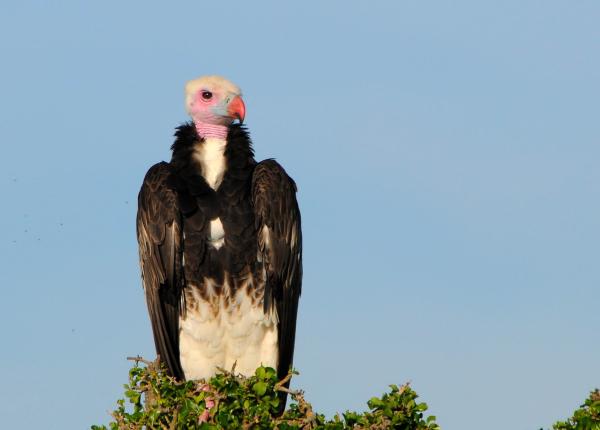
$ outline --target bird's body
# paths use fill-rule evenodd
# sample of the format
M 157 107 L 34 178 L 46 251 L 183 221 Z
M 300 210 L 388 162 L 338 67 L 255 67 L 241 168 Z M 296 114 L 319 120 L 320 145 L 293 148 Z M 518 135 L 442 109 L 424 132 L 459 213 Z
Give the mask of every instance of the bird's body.
M 275 160 L 255 161 L 248 132 L 240 124 L 232 124 L 233 113 L 243 120 L 244 109 L 236 86 L 211 76 L 188 84 L 188 108 L 194 121 L 178 127 L 171 162 L 157 164 L 148 171 L 140 192 L 137 225 L 143 281 L 157 351 L 172 375 L 182 379 L 210 378 L 220 368 L 231 369 L 235 363 L 235 371 L 250 376 L 259 365 L 275 367 L 282 378 L 287 373 L 292 362 L 297 308 L 301 282 L 301 241 L 300 216 L 295 196 L 295 184 Z M 222 98 L 224 105 L 215 100 L 212 107 L 202 99 L 211 94 L 210 100 Z M 226 114 L 230 120 L 221 121 Z M 230 112 L 236 102 L 235 113 Z

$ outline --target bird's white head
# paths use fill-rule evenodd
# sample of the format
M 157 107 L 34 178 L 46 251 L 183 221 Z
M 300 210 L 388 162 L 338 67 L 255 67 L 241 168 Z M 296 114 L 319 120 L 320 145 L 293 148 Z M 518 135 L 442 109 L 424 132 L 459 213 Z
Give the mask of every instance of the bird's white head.
M 201 137 L 226 137 L 227 127 L 236 119 L 243 123 L 245 115 L 245 107 L 239 87 L 223 77 L 217 76 L 204 76 L 187 82 L 185 89 L 186 99 L 186 110 L 192 118 Z

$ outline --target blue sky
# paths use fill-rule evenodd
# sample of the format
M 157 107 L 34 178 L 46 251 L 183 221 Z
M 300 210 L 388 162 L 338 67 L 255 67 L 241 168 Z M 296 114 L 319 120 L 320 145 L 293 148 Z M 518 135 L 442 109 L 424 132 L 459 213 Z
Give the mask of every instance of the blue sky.
M 410 381 L 445 430 L 537 429 L 569 414 L 600 381 L 600 311 L 600 168 L 600 4 L 596 1 L 524 1 L 230 2 L 5 1 L 0 7 L 0 139 L 4 162 L 0 175 L 0 267 L 0 334 L 2 338 L 0 412 L 5 428 L 79 429 L 107 421 L 125 382 L 129 355 L 153 356 L 154 350 L 139 277 L 134 223 L 137 192 L 147 168 L 168 157 L 174 127 L 184 120 L 183 85 L 190 78 L 214 72 L 228 77 L 244 89 L 248 123 L 258 158 L 276 157 L 298 182 L 305 243 L 305 279 L 299 319 L 295 364 L 302 374 L 294 380 L 318 410 L 331 414 L 348 408 L 362 410 L 369 398 L 386 390 L 388 384 Z

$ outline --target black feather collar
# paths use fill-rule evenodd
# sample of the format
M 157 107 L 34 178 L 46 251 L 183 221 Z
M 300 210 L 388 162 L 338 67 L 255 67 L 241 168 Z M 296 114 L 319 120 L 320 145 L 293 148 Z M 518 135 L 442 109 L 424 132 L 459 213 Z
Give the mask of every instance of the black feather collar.
M 229 126 L 228 130 L 227 143 L 225 150 L 225 156 L 228 162 L 228 168 L 243 168 L 248 166 L 248 164 L 254 164 L 254 153 L 248 131 L 244 126 L 236 123 Z M 183 164 L 188 164 L 192 155 L 195 146 L 198 142 L 202 143 L 204 140 L 198 136 L 196 129 L 193 122 L 188 122 L 177 127 L 174 135 L 176 138 L 171 148 L 173 152 L 171 163 L 176 167 L 182 167 Z
M 249 182 L 256 163 L 253 157 L 254 153 L 249 135 L 244 126 L 237 124 L 232 124 L 228 130 L 227 143 L 224 154 L 227 161 L 227 169 L 217 193 L 226 195 L 239 194 L 241 190 L 246 188 Z M 172 146 L 173 151 L 171 164 L 180 179 L 184 181 L 188 193 L 195 197 L 213 195 L 215 191 L 207 184 L 204 178 L 200 173 L 196 164 L 193 160 L 193 156 L 195 145 L 203 143 L 203 139 L 199 137 L 193 123 L 190 122 L 177 127 L 175 134 L 176 139 Z

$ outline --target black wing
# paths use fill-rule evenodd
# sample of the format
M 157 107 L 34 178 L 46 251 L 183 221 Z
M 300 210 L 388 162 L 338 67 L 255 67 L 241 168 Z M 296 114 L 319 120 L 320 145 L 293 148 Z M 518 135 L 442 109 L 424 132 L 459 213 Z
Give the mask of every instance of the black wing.
M 179 315 L 182 310 L 184 279 L 182 269 L 182 223 L 173 173 L 169 164 L 162 162 L 152 167 L 147 173 L 138 197 L 137 232 L 142 279 L 157 352 L 162 362 L 166 364 L 171 375 L 179 379 L 184 379 L 179 356 Z
M 252 181 L 252 196 L 258 235 L 259 251 L 265 264 L 267 277 L 266 282 L 264 304 L 265 312 L 270 311 L 274 305 L 278 316 L 278 340 L 279 354 L 278 375 L 280 379 L 287 375 L 292 364 L 296 326 L 298 302 L 301 291 L 302 265 L 302 252 L 301 219 L 296 197 L 297 188 L 294 182 L 275 160 L 265 160 L 258 164 L 254 171 Z

